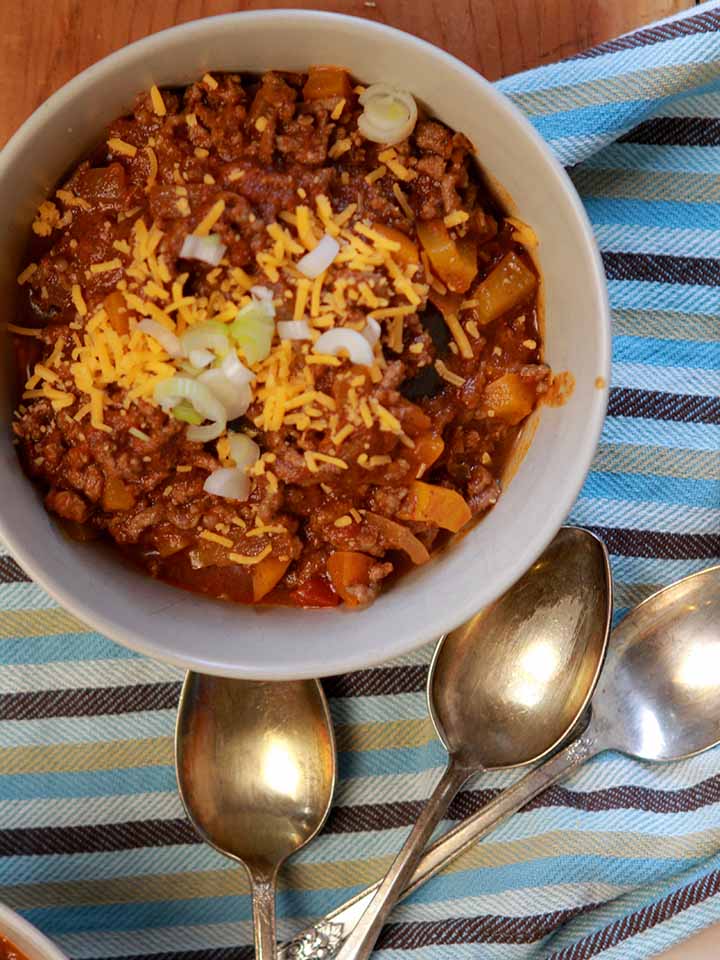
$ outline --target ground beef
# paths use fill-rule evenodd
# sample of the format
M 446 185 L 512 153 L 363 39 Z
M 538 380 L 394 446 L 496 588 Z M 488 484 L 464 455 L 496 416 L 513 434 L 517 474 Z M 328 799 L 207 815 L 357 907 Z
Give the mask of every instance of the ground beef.
M 164 113 L 149 92 L 138 97 L 132 113 L 113 122 L 101 144 L 75 168 L 39 212 L 22 276 L 22 301 L 11 321 L 31 334 L 14 337 L 21 395 L 13 424 L 22 466 L 44 491 L 46 507 L 76 535 L 109 537 L 154 575 L 217 597 L 303 605 L 364 604 L 372 600 L 384 582 L 448 538 L 437 523 L 412 515 L 417 480 L 460 495 L 480 517 L 500 496 L 503 467 L 523 418 L 499 415 L 489 405 L 488 388 L 506 375 L 518 376 L 535 405 L 549 385 L 550 371 L 542 362 L 535 282 L 522 299 L 488 322 L 476 293 L 485 278 L 511 254 L 531 278 L 535 270 L 518 236 L 485 185 L 465 136 L 422 114 L 411 136 L 390 150 L 360 137 L 356 127 L 361 110 L 355 81 L 336 69 L 324 93 L 315 75 L 269 72 L 260 77 L 217 74 L 182 89 L 163 90 Z M 91 320 L 103 309 L 120 336 L 130 336 L 139 315 L 128 295 L 133 289 L 163 311 L 173 283 L 208 306 L 228 295 L 235 271 L 273 292 L 277 320 L 293 319 L 296 279 L 272 275 L 261 264 L 272 245 L 268 225 L 294 230 L 292 212 L 301 202 L 313 209 L 326 197 L 335 216 L 353 206 L 348 224 L 385 225 L 422 248 L 417 237 L 424 221 L 441 230 L 445 216 L 458 251 L 473 250 L 475 277 L 461 295 L 447 289 L 432 258 L 416 256 L 398 268 L 420 291 L 413 311 L 397 322 L 392 309 L 408 304 L 380 260 L 358 274 L 351 266 L 334 268 L 333 283 L 347 295 L 336 325 L 362 329 L 373 302 L 361 300 L 359 279 L 391 309 L 382 326 L 379 376 L 348 364 L 314 368 L 314 386 L 338 413 L 269 430 L 263 427 L 263 401 L 257 397 L 235 429 L 249 433 L 264 453 L 246 502 L 229 500 L 205 493 L 206 478 L 224 464 L 219 446 L 189 441 L 184 423 L 116 384 L 105 391 L 103 427 L 96 424 L 74 370 L 82 338 L 92 334 Z M 223 210 L 212 230 L 227 250 L 219 268 L 179 257 L 184 241 L 221 199 Z M 138 224 L 157 232 L 153 271 L 139 283 L 130 265 Z M 363 574 L 341 586 L 328 572 L 330 558 L 339 553 Z M 62 339 L 47 391 L 37 369 Z M 353 429 L 340 441 L 334 439 L 344 425 L 343 409 L 367 410 L 347 422 Z M 293 345 L 292 371 L 304 365 L 301 343 Z

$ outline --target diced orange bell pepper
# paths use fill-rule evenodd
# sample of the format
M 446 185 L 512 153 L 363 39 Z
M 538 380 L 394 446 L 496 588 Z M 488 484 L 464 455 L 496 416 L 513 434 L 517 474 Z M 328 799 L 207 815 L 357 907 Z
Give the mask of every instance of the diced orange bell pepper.
M 516 373 L 507 373 L 487 385 L 485 389 L 480 407 L 480 412 L 487 416 L 491 409 L 493 416 L 502 420 L 510 425 L 516 425 L 530 414 L 536 402 L 537 396 L 534 384 L 525 381 Z
M 359 585 L 367 586 L 369 582 L 368 576 L 373 560 L 364 554 L 356 551 L 335 551 L 328 560 L 327 567 L 334 589 L 348 606 L 358 606 L 360 601 L 348 588 Z
M 322 100 L 337 98 L 350 99 L 352 88 L 349 74 L 345 69 L 334 66 L 316 66 L 309 69 L 308 78 L 303 88 L 303 96 L 305 101 Z
M 373 223 L 373 229 L 387 239 L 400 244 L 400 249 L 392 252 L 392 256 L 400 262 L 406 264 L 418 264 L 420 261 L 419 250 L 415 243 L 404 232 L 380 223 Z
M 428 433 L 418 438 L 415 442 L 414 454 L 422 466 L 426 469 L 433 465 L 443 452 L 445 444 L 441 437 L 434 434 Z
M 472 299 L 476 301 L 475 316 L 478 323 L 487 324 L 528 299 L 535 291 L 537 284 L 537 277 L 514 252 L 509 252 L 484 280 L 480 282 L 472 293 Z
M 135 498 L 130 488 L 119 477 L 113 476 L 109 476 L 106 480 L 104 485 L 102 497 L 102 506 L 104 511 L 109 512 L 119 512 L 129 510 L 135 505 Z
M 470 236 L 465 237 L 455 242 L 441 218 L 418 222 L 416 227 L 419 239 L 439 277 L 452 292 L 465 293 L 469 288 L 478 271 L 476 241 Z
M 284 575 L 290 563 L 290 560 L 281 560 L 273 556 L 269 556 L 251 568 L 253 593 L 253 602 L 257 603 L 264 597 L 277 585 Z
M 460 494 L 453 490 L 415 480 L 410 486 L 408 494 L 403 503 L 399 515 L 400 519 L 429 523 L 452 532 L 456 532 L 469 521 L 472 515 L 468 505 Z

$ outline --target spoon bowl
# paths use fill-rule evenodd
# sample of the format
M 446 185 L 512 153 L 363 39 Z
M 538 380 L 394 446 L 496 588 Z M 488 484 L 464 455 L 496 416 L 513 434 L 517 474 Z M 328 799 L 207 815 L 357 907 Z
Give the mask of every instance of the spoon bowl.
M 537 760 L 553 750 L 575 724 L 590 700 L 603 663 L 611 609 L 610 573 L 606 551 L 600 541 L 582 529 L 564 527 L 543 554 L 507 593 L 448 635 L 437 646 L 428 677 L 428 700 L 431 719 L 449 754 L 466 767 L 490 769 L 514 767 Z
M 359 922 L 340 949 L 336 960 L 367 960 L 388 914 L 420 859 L 423 848 L 457 792 L 470 776 L 481 771 L 528 764 L 548 753 L 570 733 L 591 697 L 605 656 L 612 608 L 612 583 L 607 553 L 601 541 L 580 528 L 562 528 L 547 549 L 520 580 L 491 606 L 440 640 L 428 676 L 428 699 L 431 718 L 449 753 L 448 765 L 416 823 Z
M 632 610 L 615 629 L 606 664 L 594 699 L 591 725 L 598 739 L 623 752 L 644 760 L 669 761 L 682 759 L 707 749 L 720 741 L 720 565 L 684 579 L 652 595 Z
M 176 731 L 176 765 L 179 791 L 188 816 L 203 839 L 222 853 L 244 864 L 252 883 L 256 938 L 256 957 L 268 960 L 275 954 L 274 911 L 274 887 L 277 871 L 284 860 L 311 840 L 321 828 L 329 812 L 336 776 L 336 752 L 328 707 L 318 680 L 283 682 L 243 681 L 188 672 L 182 689 Z

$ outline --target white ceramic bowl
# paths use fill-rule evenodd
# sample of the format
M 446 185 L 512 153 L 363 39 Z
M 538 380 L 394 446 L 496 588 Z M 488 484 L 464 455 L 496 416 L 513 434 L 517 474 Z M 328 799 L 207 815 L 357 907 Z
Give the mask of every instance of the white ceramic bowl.
M 36 928 L 17 913 L 4 905 L 0 904 L 0 936 L 5 937 L 26 956 L 27 960 L 67 960 L 65 954 Z
M 207 672 L 253 678 L 279 679 L 326 675 L 371 665 L 415 648 L 461 622 L 510 586 L 541 552 L 563 522 L 580 489 L 594 453 L 606 407 L 610 349 L 609 319 L 603 270 L 585 213 L 566 175 L 537 134 L 515 108 L 475 71 L 437 48 L 407 34 L 365 20 L 329 14 L 285 10 L 232 14 L 194 22 L 156 34 L 122 49 L 83 72 L 46 101 L 19 130 L 0 155 L 0 286 L 3 302 L 9 304 L 28 228 L 37 206 L 59 178 L 101 135 L 104 125 L 128 108 L 137 92 L 156 84 L 185 84 L 208 70 L 259 71 L 269 68 L 301 70 L 318 63 L 343 64 L 365 82 L 388 81 L 410 90 L 449 126 L 467 134 L 478 147 L 480 163 L 510 193 L 520 214 L 537 232 L 546 306 L 546 358 L 555 371 L 571 370 L 577 385 L 565 406 L 543 409 L 529 452 L 493 512 L 448 551 L 403 578 L 369 608 L 358 612 L 243 607 L 198 597 L 153 580 L 123 565 L 114 551 L 103 546 L 68 543 L 47 516 L 36 492 L 19 470 L 8 430 L 3 431 L 0 483 L 0 532 L 26 571 L 66 607 L 102 633 L 148 655 Z M 12 408 L 7 385 L 0 410 L 7 428 Z

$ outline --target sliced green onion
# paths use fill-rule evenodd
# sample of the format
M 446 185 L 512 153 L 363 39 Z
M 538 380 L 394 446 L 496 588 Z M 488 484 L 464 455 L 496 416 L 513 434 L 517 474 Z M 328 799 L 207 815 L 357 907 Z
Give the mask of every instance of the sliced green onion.
M 228 326 L 220 323 L 211 321 L 200 325 L 185 332 L 180 338 L 183 349 L 188 356 L 191 351 L 210 350 L 223 358 L 230 348 Z
M 273 305 L 266 300 L 250 302 L 239 310 L 234 321 L 231 326 L 230 332 L 244 356 L 248 364 L 252 365 L 261 361 L 269 355 L 275 330 Z
M 203 417 L 195 411 L 191 404 L 187 401 L 183 400 L 172 409 L 171 413 L 174 418 L 178 420 L 189 424 L 198 425 L 202 423 Z
M 227 415 L 224 405 L 207 385 L 189 377 L 175 376 L 159 383 L 155 388 L 154 396 L 157 403 L 167 411 L 173 410 L 180 402 L 185 401 L 204 419 L 212 422 L 206 426 L 191 425 L 187 431 L 188 439 L 204 443 L 221 435 L 227 423 Z

